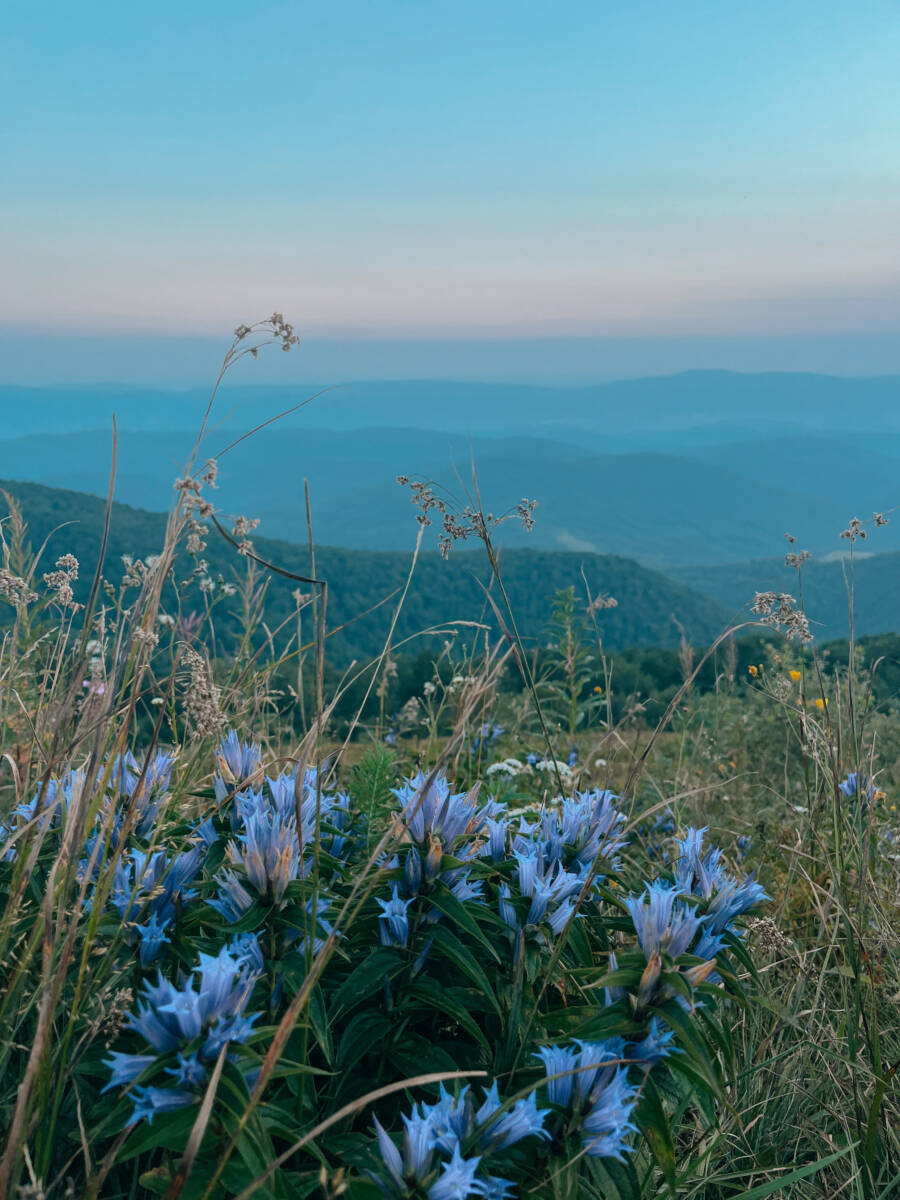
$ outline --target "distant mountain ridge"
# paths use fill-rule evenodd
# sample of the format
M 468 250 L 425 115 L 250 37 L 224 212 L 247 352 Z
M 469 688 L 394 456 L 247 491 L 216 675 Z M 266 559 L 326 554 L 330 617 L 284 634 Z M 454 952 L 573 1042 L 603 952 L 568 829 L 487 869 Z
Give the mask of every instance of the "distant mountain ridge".
M 900 375 L 853 378 L 788 372 L 751 374 L 723 371 L 688 371 L 680 374 L 583 386 L 558 387 L 426 380 L 375 381 L 338 384 L 299 382 L 293 387 L 243 385 L 222 387 L 214 421 L 248 427 L 321 391 L 292 421 L 308 427 L 354 429 L 374 425 L 502 434 L 514 429 L 551 436 L 567 429 L 589 429 L 608 436 L 714 426 L 723 422 L 759 432 L 806 428 L 900 432 Z M 104 385 L 96 388 L 29 388 L 0 385 L 0 409 L 7 437 L 49 429 L 61 432 L 109 427 L 113 410 L 122 429 L 159 430 L 199 425 L 209 393 L 199 388 L 181 392 Z
M 538 501 L 536 529 L 526 536 L 514 522 L 503 526 L 504 544 L 550 550 L 573 549 L 625 556 L 657 568 L 744 561 L 778 554 L 787 530 L 818 556 L 840 547 L 838 536 L 851 516 L 892 509 L 900 498 L 900 435 L 879 437 L 876 449 L 846 434 L 760 439 L 717 446 L 678 446 L 605 453 L 587 433 L 572 442 L 524 434 L 505 438 L 409 429 L 320 430 L 273 426 L 240 443 L 220 460 L 219 504 L 227 511 L 260 518 L 266 535 L 295 542 L 304 536 L 303 479 L 310 480 L 316 534 L 323 543 L 359 549 L 402 549 L 410 544 L 414 516 L 408 492 L 395 483 L 400 473 L 432 481 L 463 504 L 472 489 L 472 462 L 485 507 L 498 514 L 526 496 Z M 112 439 L 106 431 L 0 438 L 0 475 L 105 495 Z M 119 433 L 117 497 L 139 508 L 162 511 L 171 503 L 173 483 L 196 440 L 189 431 L 125 431 Z M 235 438 L 233 432 L 216 429 L 201 453 L 214 456 Z M 899 521 L 878 533 L 881 551 L 900 549 Z

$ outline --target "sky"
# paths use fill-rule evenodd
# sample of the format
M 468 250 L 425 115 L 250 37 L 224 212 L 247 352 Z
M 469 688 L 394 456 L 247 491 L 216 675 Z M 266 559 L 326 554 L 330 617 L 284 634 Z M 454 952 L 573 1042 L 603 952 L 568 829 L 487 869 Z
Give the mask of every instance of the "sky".
M 900 138 L 900 4 L 895 0 L 681 0 L 542 0 L 334 0 L 330 4 L 157 0 L 153 5 L 6 0 L 0 53 L 3 177 L 0 193 L 0 383 L 117 380 L 193 383 L 232 326 L 281 310 L 303 334 L 305 377 L 423 376 L 584 380 L 706 366 L 869 374 L 900 370 Z M 281 362 L 261 367 L 260 379 L 285 377 Z

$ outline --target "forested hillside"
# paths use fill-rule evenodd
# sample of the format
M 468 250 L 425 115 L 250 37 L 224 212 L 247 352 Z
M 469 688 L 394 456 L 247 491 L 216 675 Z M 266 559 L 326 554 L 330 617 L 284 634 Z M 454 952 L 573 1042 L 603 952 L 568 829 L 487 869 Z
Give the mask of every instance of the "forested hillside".
M 502 552 L 503 577 L 523 638 L 535 644 L 546 624 L 553 592 L 571 585 L 586 598 L 585 579 L 591 593 L 612 596 L 618 603 L 598 614 L 606 644 L 611 648 L 639 645 L 677 646 L 683 630 L 696 645 L 711 641 L 724 627 L 728 615 L 718 603 L 626 558 L 571 552 L 548 552 L 514 549 Z M 362 551 L 316 547 L 316 573 L 329 583 L 328 626 L 347 626 L 329 640 L 329 656 L 336 662 L 368 657 L 381 649 L 397 599 L 386 600 L 406 583 L 412 560 L 411 553 Z M 456 549 L 446 562 L 435 551 L 423 552 L 396 628 L 395 643 L 431 630 L 465 629 L 449 622 L 484 621 L 495 625 L 484 588 L 491 575 L 483 552 Z M 65 552 L 75 553 L 83 565 L 79 585 L 86 589 L 99 547 L 105 504 L 94 496 L 36 485 L 8 481 L 0 485 L 22 505 L 33 547 L 50 537 L 45 562 Z M 106 573 L 113 581 L 122 576 L 122 556 L 146 557 L 161 546 L 165 517 L 116 503 L 112 516 Z M 297 575 L 309 575 L 309 554 L 303 545 L 260 538 L 253 543 L 259 556 Z M 246 563 L 213 529 L 205 554 L 211 575 L 237 584 L 245 577 Z M 271 624 L 283 620 L 294 609 L 293 590 L 308 586 L 274 576 L 269 585 L 268 618 Z M 178 566 L 185 577 L 193 565 L 186 559 Z M 201 609 L 204 596 L 196 590 L 196 607 Z M 237 599 L 225 601 L 236 612 Z

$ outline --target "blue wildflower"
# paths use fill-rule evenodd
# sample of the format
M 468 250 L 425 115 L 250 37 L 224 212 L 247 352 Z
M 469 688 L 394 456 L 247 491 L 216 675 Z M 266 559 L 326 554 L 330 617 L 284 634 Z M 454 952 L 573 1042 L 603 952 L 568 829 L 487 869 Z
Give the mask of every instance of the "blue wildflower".
M 208 1072 L 196 1053 L 190 1055 L 186 1057 L 180 1053 L 177 1056 L 178 1067 L 174 1068 L 167 1068 L 166 1073 L 172 1075 L 178 1084 L 190 1087 L 202 1087 L 207 1082 Z
M 658 1018 L 652 1017 L 646 1036 L 639 1042 L 630 1044 L 628 1048 L 628 1058 L 634 1062 L 649 1069 L 671 1053 L 677 1052 L 677 1048 L 671 1045 L 674 1035 L 674 1031 L 661 1029 Z
M 482 1194 L 481 1183 L 474 1178 L 480 1161 L 480 1157 L 471 1158 L 467 1160 L 463 1159 L 458 1146 L 455 1146 L 450 1162 L 442 1164 L 442 1173 L 438 1180 L 431 1186 L 428 1192 L 429 1200 L 465 1200 L 469 1196 Z
M 512 1108 L 490 1123 L 483 1131 L 481 1137 L 481 1150 L 505 1150 L 526 1137 L 534 1135 L 546 1138 L 550 1136 L 543 1127 L 544 1121 L 551 1110 L 537 1108 L 536 1093 L 532 1092 L 525 1098 L 518 1100 Z
M 482 831 L 486 818 L 493 813 L 491 805 L 479 806 L 477 798 L 477 788 L 468 793 L 452 793 L 445 775 L 439 773 L 429 782 L 429 776 L 420 773 L 392 792 L 400 803 L 404 819 L 414 841 L 421 844 L 430 838 L 437 838 L 446 847 L 462 836 L 474 836 Z
M 157 1055 L 141 1055 L 119 1052 L 110 1052 L 110 1057 L 104 1061 L 110 1072 L 110 1080 L 101 1091 L 105 1092 L 117 1086 L 124 1086 L 133 1082 L 149 1067 L 157 1063 Z
M 235 730 L 229 730 L 222 740 L 216 753 L 217 771 L 213 781 L 216 800 L 220 805 L 233 793 L 257 783 L 262 772 L 261 746 L 254 742 L 241 742 Z
M 577 1055 L 574 1049 L 560 1047 L 553 1045 L 539 1048 L 535 1055 L 542 1061 L 547 1078 L 546 1085 L 547 1097 L 550 1103 L 568 1108 L 571 1100 L 574 1083 L 574 1072 L 577 1068 Z
M 701 925 L 701 920 L 681 901 L 675 900 L 680 890 L 657 881 L 647 886 L 643 895 L 626 899 L 625 905 L 634 925 L 640 948 L 648 959 L 654 954 L 667 954 L 676 959 L 688 951 Z
M 130 1124 L 145 1119 L 150 1123 L 158 1113 L 173 1111 L 190 1105 L 198 1100 L 198 1095 L 181 1089 L 153 1087 L 134 1087 L 130 1094 L 134 1107 Z
M 516 929 L 518 924 L 515 910 L 511 902 L 511 891 L 509 885 L 505 882 L 501 882 L 499 889 L 499 914 L 507 926 L 512 929 Z
M 146 925 L 136 925 L 135 929 L 140 937 L 140 948 L 139 952 L 141 965 L 145 967 L 151 965 L 158 955 L 164 944 L 170 943 L 170 939 L 165 934 L 165 930 L 170 922 L 169 917 L 161 921 L 156 913 L 152 913 Z
M 409 933 L 409 922 L 407 916 L 407 910 L 412 899 L 403 900 L 399 897 L 397 885 L 394 885 L 392 897 L 388 902 L 376 897 L 377 902 L 383 911 L 379 914 L 381 944 L 385 946 L 394 946 L 405 947 L 408 941 Z
M 582 1134 L 585 1153 L 591 1157 L 613 1158 L 623 1162 L 623 1155 L 632 1149 L 624 1142 L 627 1134 L 636 1130 L 630 1119 L 636 1100 L 636 1089 L 628 1084 L 625 1071 L 620 1067 L 612 1080 L 595 1098 L 591 1110 L 584 1119 L 582 1126 Z
M 393 1142 L 376 1117 L 373 1120 L 382 1161 L 391 1178 L 398 1188 L 404 1188 L 403 1171 L 403 1164 L 400 1152 Z
M 159 1055 L 178 1050 L 178 1068 L 166 1068 L 182 1086 L 178 1088 L 141 1087 L 132 1089 L 135 1120 L 192 1103 L 196 1095 L 184 1089 L 186 1085 L 201 1087 L 206 1083 L 206 1064 L 212 1062 L 226 1044 L 246 1042 L 260 1013 L 246 1014 L 245 1010 L 257 976 L 245 961 L 222 949 L 217 956 L 202 954 L 193 976 L 178 988 L 160 975 L 157 984 L 145 982 L 136 1012 L 127 1019 L 126 1026 L 140 1034 Z M 111 1074 L 109 1087 L 131 1082 L 155 1061 L 153 1056 L 113 1054 L 106 1062 Z M 204 1039 L 199 1049 L 185 1056 L 183 1050 L 200 1038 Z
M 422 861 L 418 850 L 413 847 L 407 853 L 405 861 L 404 878 L 405 889 L 412 898 L 418 894 L 422 881 Z
M 253 903 L 253 899 L 235 872 L 226 868 L 215 877 L 219 886 L 217 898 L 209 900 L 209 904 L 230 922 L 236 922 L 249 910 Z
M 741 882 L 731 878 L 726 881 L 710 902 L 708 910 L 709 929 L 714 933 L 721 933 L 728 928 L 730 922 L 737 916 L 769 898 L 761 884 L 750 874 Z
M 255 974 L 262 974 L 265 968 L 264 958 L 258 935 L 252 932 L 244 932 L 233 937 L 227 948 L 230 955 Z
M 722 861 L 722 852 L 718 847 L 710 846 L 704 854 L 703 842 L 706 828 L 692 828 L 688 829 L 684 839 L 676 840 L 680 853 L 675 869 L 675 881 L 679 891 L 686 894 L 694 894 L 708 900 L 723 883 L 727 877 Z
M 864 797 L 870 801 L 874 798 L 876 790 L 874 783 L 867 775 L 861 775 L 856 772 L 850 772 L 845 780 L 838 785 L 840 791 L 849 798 L 858 797 Z
M 242 834 L 228 844 L 229 857 L 234 865 L 242 867 L 249 881 L 261 896 L 269 896 L 277 905 L 282 902 L 288 884 L 298 876 L 300 855 L 295 815 L 257 809 L 244 815 Z

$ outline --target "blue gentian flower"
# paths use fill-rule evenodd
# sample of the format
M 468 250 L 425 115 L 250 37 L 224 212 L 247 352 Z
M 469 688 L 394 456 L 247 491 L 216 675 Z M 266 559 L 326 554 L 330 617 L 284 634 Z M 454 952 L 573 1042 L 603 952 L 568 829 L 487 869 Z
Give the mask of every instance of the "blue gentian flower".
M 180 1089 L 153 1087 L 134 1087 L 129 1095 L 134 1105 L 131 1123 L 136 1123 L 145 1118 L 150 1124 L 157 1113 L 178 1110 L 198 1101 L 199 1097 L 196 1093 Z
M 472 1108 L 469 1098 L 469 1089 L 468 1084 L 461 1089 L 459 1096 L 455 1099 L 440 1083 L 439 1090 L 439 1101 L 431 1106 L 421 1102 L 419 1108 L 420 1116 L 428 1118 L 433 1145 L 443 1152 L 450 1153 L 470 1133 L 473 1123 Z
M 409 930 L 409 922 L 407 916 L 407 910 L 412 899 L 403 900 L 399 897 L 398 888 L 395 883 L 391 899 L 386 901 L 376 897 L 377 902 L 383 911 L 379 914 L 381 944 L 385 946 L 395 946 L 404 947 L 408 944 Z
M 648 959 L 653 954 L 667 954 L 676 959 L 688 951 L 701 925 L 701 919 L 682 901 L 675 900 L 680 890 L 657 881 L 649 885 L 642 896 L 628 898 L 625 903 L 637 934 L 639 946 Z
M 158 913 L 153 912 L 145 925 L 135 925 L 135 931 L 140 935 L 140 948 L 139 952 L 141 965 L 145 967 L 151 965 L 158 955 L 164 944 L 170 943 L 170 939 L 165 934 L 165 930 L 170 922 L 169 917 L 159 921 Z
M 671 1045 L 674 1035 L 674 1031 L 670 1030 L 663 1031 L 657 1018 L 652 1017 L 646 1036 L 639 1042 L 630 1044 L 628 1048 L 627 1055 L 630 1060 L 649 1069 L 671 1053 L 677 1052 L 677 1048 Z
M 145 1069 L 154 1065 L 158 1061 L 156 1055 L 141 1055 L 118 1052 L 110 1052 L 110 1057 L 103 1062 L 110 1068 L 110 1080 L 101 1091 L 105 1092 L 115 1087 L 127 1085 L 139 1077 Z
M 403 1164 L 400 1152 L 393 1142 L 376 1117 L 373 1120 L 382 1161 L 397 1188 L 404 1188 L 403 1169 Z
M 706 828 L 692 828 L 688 829 L 684 839 L 676 840 L 680 853 L 675 869 L 675 880 L 678 890 L 685 894 L 694 894 L 708 900 L 722 884 L 727 877 L 722 861 L 722 851 L 711 845 L 704 854 L 703 842 Z
M 486 818 L 491 815 L 495 805 L 478 805 L 477 788 L 468 793 L 452 793 L 445 775 L 437 774 L 429 785 L 429 777 L 421 773 L 392 791 L 400 803 L 404 819 L 414 841 L 421 844 L 430 839 L 437 839 L 446 847 L 462 836 L 473 836 L 483 831 Z
M 467 1160 L 463 1159 L 458 1146 L 455 1146 L 450 1162 L 443 1164 L 441 1176 L 430 1188 L 428 1192 L 429 1200 L 465 1200 L 470 1196 L 482 1194 L 481 1183 L 474 1178 L 480 1161 L 480 1157 L 471 1158 Z
M 550 1103 L 568 1108 L 572 1097 L 574 1082 L 574 1072 L 577 1068 L 578 1058 L 576 1050 L 553 1045 L 539 1048 L 535 1055 L 542 1061 L 547 1078 L 546 1085 L 547 1097 Z M 560 1078 L 550 1078 L 557 1075 Z
M 208 900 L 210 905 L 230 922 L 236 922 L 249 910 L 253 903 L 253 899 L 235 872 L 226 868 L 215 877 L 219 887 L 217 898 Z
M 167 1068 L 166 1073 L 172 1075 L 178 1084 L 185 1086 L 198 1088 L 204 1086 L 208 1078 L 208 1069 L 200 1060 L 196 1052 L 186 1057 L 180 1053 L 177 1056 L 178 1067 L 174 1068 Z
M 404 878 L 405 891 L 413 898 L 418 894 L 422 881 L 422 861 L 419 852 L 416 848 L 411 848 L 407 853 L 405 861 Z
M 742 882 L 729 878 L 715 895 L 709 905 L 708 912 L 709 927 L 712 932 L 718 934 L 726 930 L 733 919 L 769 898 L 761 884 L 751 875 L 746 877 Z
M 585 1152 L 590 1157 L 613 1158 L 624 1162 L 623 1155 L 633 1149 L 624 1142 L 628 1134 L 637 1130 L 630 1120 L 636 1099 L 636 1089 L 628 1084 L 625 1070 L 620 1068 L 610 1083 L 596 1096 L 591 1109 L 582 1123 L 582 1135 Z
M 491 1123 L 483 1132 L 481 1138 L 482 1151 L 507 1149 L 526 1137 L 534 1135 L 546 1138 L 550 1136 L 543 1127 L 544 1121 L 549 1114 L 549 1109 L 538 1110 L 536 1093 L 532 1092 L 528 1097 L 518 1100 L 513 1107 Z
M 403 1115 L 402 1119 L 405 1127 L 404 1138 L 404 1164 L 406 1176 L 418 1180 L 424 1178 L 430 1170 L 435 1144 L 435 1140 L 430 1113 L 418 1115 L 414 1109 L 411 1115 Z
M 856 772 L 850 772 L 845 780 L 838 785 L 840 791 L 849 798 L 858 797 L 864 797 L 870 801 L 874 798 L 876 789 L 874 784 L 867 775 L 861 775 Z
M 161 976 L 156 984 L 145 982 L 136 1012 L 127 1019 L 126 1026 L 141 1035 L 159 1056 L 178 1050 L 177 1068 L 167 1068 L 181 1086 L 174 1088 L 144 1087 L 132 1089 L 135 1120 L 192 1103 L 197 1096 L 185 1086 L 204 1087 L 207 1079 L 207 1065 L 213 1062 L 226 1044 L 246 1042 L 260 1013 L 246 1014 L 245 1010 L 257 975 L 249 967 L 247 962 L 222 949 L 217 956 L 202 954 L 192 976 L 179 988 Z M 114 1053 L 106 1062 L 111 1074 L 109 1087 L 131 1082 L 156 1061 L 155 1056 Z M 200 1048 L 184 1055 L 184 1049 L 202 1038 Z
M 216 800 L 220 805 L 235 791 L 244 789 L 258 781 L 262 771 L 261 747 L 256 742 L 241 742 L 235 730 L 229 730 L 222 740 L 216 754 L 217 771 L 213 781 Z
M 282 902 L 288 884 L 298 876 L 300 857 L 295 816 L 258 809 L 246 814 L 243 821 L 243 833 L 228 844 L 229 857 L 234 865 L 242 867 L 249 881 L 261 896 L 269 896 L 277 905 Z

